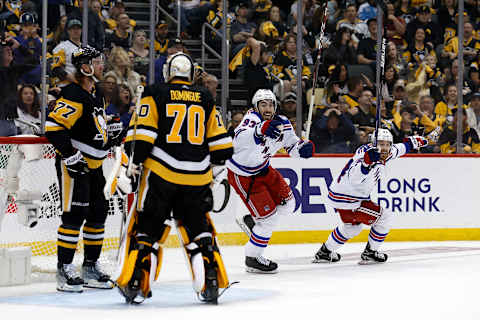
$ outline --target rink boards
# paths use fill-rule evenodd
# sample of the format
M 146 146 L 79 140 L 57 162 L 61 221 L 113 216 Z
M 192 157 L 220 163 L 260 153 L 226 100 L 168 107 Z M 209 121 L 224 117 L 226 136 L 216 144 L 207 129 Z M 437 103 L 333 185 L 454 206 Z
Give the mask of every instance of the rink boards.
M 450 156 L 438 155 L 434 156 L 412 155 L 393 161 L 387 169 L 387 178 L 380 181 L 371 199 L 380 203 L 384 208 L 393 212 L 396 218 L 393 229 L 388 237 L 388 241 L 470 240 L 480 240 L 480 216 L 476 213 L 480 205 L 480 197 L 478 185 L 480 181 L 480 156 Z M 328 187 L 348 161 L 349 156 L 332 155 L 305 159 L 295 159 L 287 157 L 276 157 L 271 160 L 272 166 L 278 169 L 290 184 L 296 199 L 296 211 L 290 215 L 282 218 L 271 240 L 272 243 L 299 243 L 324 241 L 333 228 L 340 220 L 332 208 L 324 204 L 328 193 Z M 235 216 L 245 215 L 248 211 L 232 188 L 228 203 L 225 209 L 219 213 L 212 214 L 220 240 L 226 244 L 240 244 L 245 242 L 247 238 L 239 230 L 238 226 L 232 222 Z M 215 207 L 219 208 L 224 197 L 223 186 L 214 190 Z M 360 236 L 352 240 L 365 241 L 368 234 L 364 231 Z

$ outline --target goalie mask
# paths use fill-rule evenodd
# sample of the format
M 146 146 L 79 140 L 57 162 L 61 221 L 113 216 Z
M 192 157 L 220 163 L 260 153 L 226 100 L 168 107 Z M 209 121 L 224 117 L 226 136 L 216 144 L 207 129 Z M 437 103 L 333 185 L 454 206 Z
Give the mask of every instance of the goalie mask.
M 91 47 L 82 47 L 80 48 L 72 54 L 72 63 L 75 67 L 78 73 L 79 71 L 83 76 L 91 77 L 94 75 L 94 68 L 92 62 L 93 59 L 101 56 L 101 52 Z M 83 65 L 87 65 L 87 68 L 83 67 Z
M 166 62 L 163 68 L 163 72 L 164 78 L 166 82 L 170 82 L 174 77 L 182 78 L 189 82 L 192 82 L 194 78 L 194 73 L 195 69 L 194 64 L 191 58 L 187 55 L 183 53 L 179 52 L 169 57 Z
M 270 90 L 264 89 L 257 90 L 252 99 L 252 103 L 255 111 L 261 115 L 264 120 L 269 120 L 273 118 L 276 112 L 277 108 L 277 102 L 275 94 Z M 269 111 L 270 107 L 266 108 L 260 105 L 261 101 L 271 102 L 273 106 L 273 112 Z

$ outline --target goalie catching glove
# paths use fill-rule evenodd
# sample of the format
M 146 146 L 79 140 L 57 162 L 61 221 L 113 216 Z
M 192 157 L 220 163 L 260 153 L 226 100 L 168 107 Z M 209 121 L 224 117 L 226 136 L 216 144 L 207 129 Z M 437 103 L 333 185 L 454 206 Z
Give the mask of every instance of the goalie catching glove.
M 81 152 L 77 151 L 76 153 L 68 157 L 64 157 L 63 160 L 69 175 L 72 179 L 78 178 L 84 175 L 89 172 L 89 169 L 87 163 L 84 158 Z

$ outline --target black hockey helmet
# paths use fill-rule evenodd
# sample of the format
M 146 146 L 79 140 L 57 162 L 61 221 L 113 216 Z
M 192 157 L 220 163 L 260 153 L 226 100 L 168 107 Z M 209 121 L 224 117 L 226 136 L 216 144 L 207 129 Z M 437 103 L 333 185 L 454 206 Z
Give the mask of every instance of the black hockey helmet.
M 72 54 L 72 63 L 79 72 L 86 76 L 91 76 L 93 75 L 93 71 L 92 60 L 100 56 L 101 56 L 101 52 L 92 47 L 88 46 L 84 47 L 82 47 L 77 50 L 73 53 Z M 91 66 L 91 73 L 87 73 L 80 67 L 85 64 Z

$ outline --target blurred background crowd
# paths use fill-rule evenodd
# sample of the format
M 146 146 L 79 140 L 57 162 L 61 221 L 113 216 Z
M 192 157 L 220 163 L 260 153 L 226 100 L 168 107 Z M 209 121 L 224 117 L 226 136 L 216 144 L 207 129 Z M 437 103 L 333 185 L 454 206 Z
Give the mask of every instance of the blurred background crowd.
M 203 1 L 199 0 L 179 1 L 159 0 L 158 4 L 162 9 L 155 26 L 154 59 L 154 82 L 163 82 L 162 69 L 168 55 L 181 51 L 189 53 L 189 44 L 202 37 L 202 27 L 206 22 L 210 27 L 202 39 L 216 52 L 221 53 L 222 26 L 226 19 L 229 40 L 229 77 L 243 88 L 244 104 L 227 103 L 227 120 L 230 132 L 240 123 L 244 113 L 250 106 L 251 97 L 258 88 L 270 88 L 276 93 L 279 103 L 277 112 L 287 116 L 294 126 L 305 126 L 310 100 L 314 95 L 314 112 L 310 139 L 315 143 L 317 153 L 351 153 L 360 145 L 366 143 L 375 126 L 376 99 L 375 74 L 376 67 L 377 13 L 375 0 L 329 0 L 325 36 L 330 44 L 322 51 L 318 87 L 312 88 L 313 68 L 317 58 L 320 35 L 323 11 L 318 0 L 302 0 L 303 24 L 297 27 L 297 1 L 253 0 L 228 0 L 228 13 L 223 15 L 222 0 Z M 391 130 L 395 143 L 410 135 L 425 135 L 431 143 L 422 153 L 456 153 L 457 95 L 463 95 L 463 153 L 480 153 L 480 0 L 465 0 L 463 31 L 464 46 L 462 66 L 458 63 L 458 25 L 459 13 L 456 0 L 399 0 L 387 3 L 388 12 L 384 16 L 387 42 L 385 74 L 385 86 L 382 90 L 381 108 L 382 126 Z M 140 26 L 127 12 L 128 3 L 111 0 L 88 0 L 88 31 L 82 27 L 83 0 L 49 0 L 47 48 L 48 86 L 47 113 L 65 85 L 74 80 L 70 54 L 81 45 L 82 32 L 87 31 L 88 44 L 104 52 L 104 77 L 98 80 L 104 93 L 107 113 L 120 113 L 124 124 L 128 123 L 131 114 L 136 86 L 149 83 L 149 47 L 148 26 Z M 41 0 L 0 0 L 0 32 L 2 44 L 0 50 L 0 136 L 39 132 L 41 106 L 39 95 L 41 80 L 42 34 Z M 206 87 L 218 101 L 219 73 L 197 66 L 195 83 Z M 303 35 L 301 70 L 297 70 L 297 31 Z M 297 102 L 296 87 L 299 80 L 302 88 L 302 119 L 297 119 Z M 181 22 L 179 36 L 167 15 L 172 15 Z M 457 89 L 459 69 L 463 70 L 463 85 L 460 93 Z

